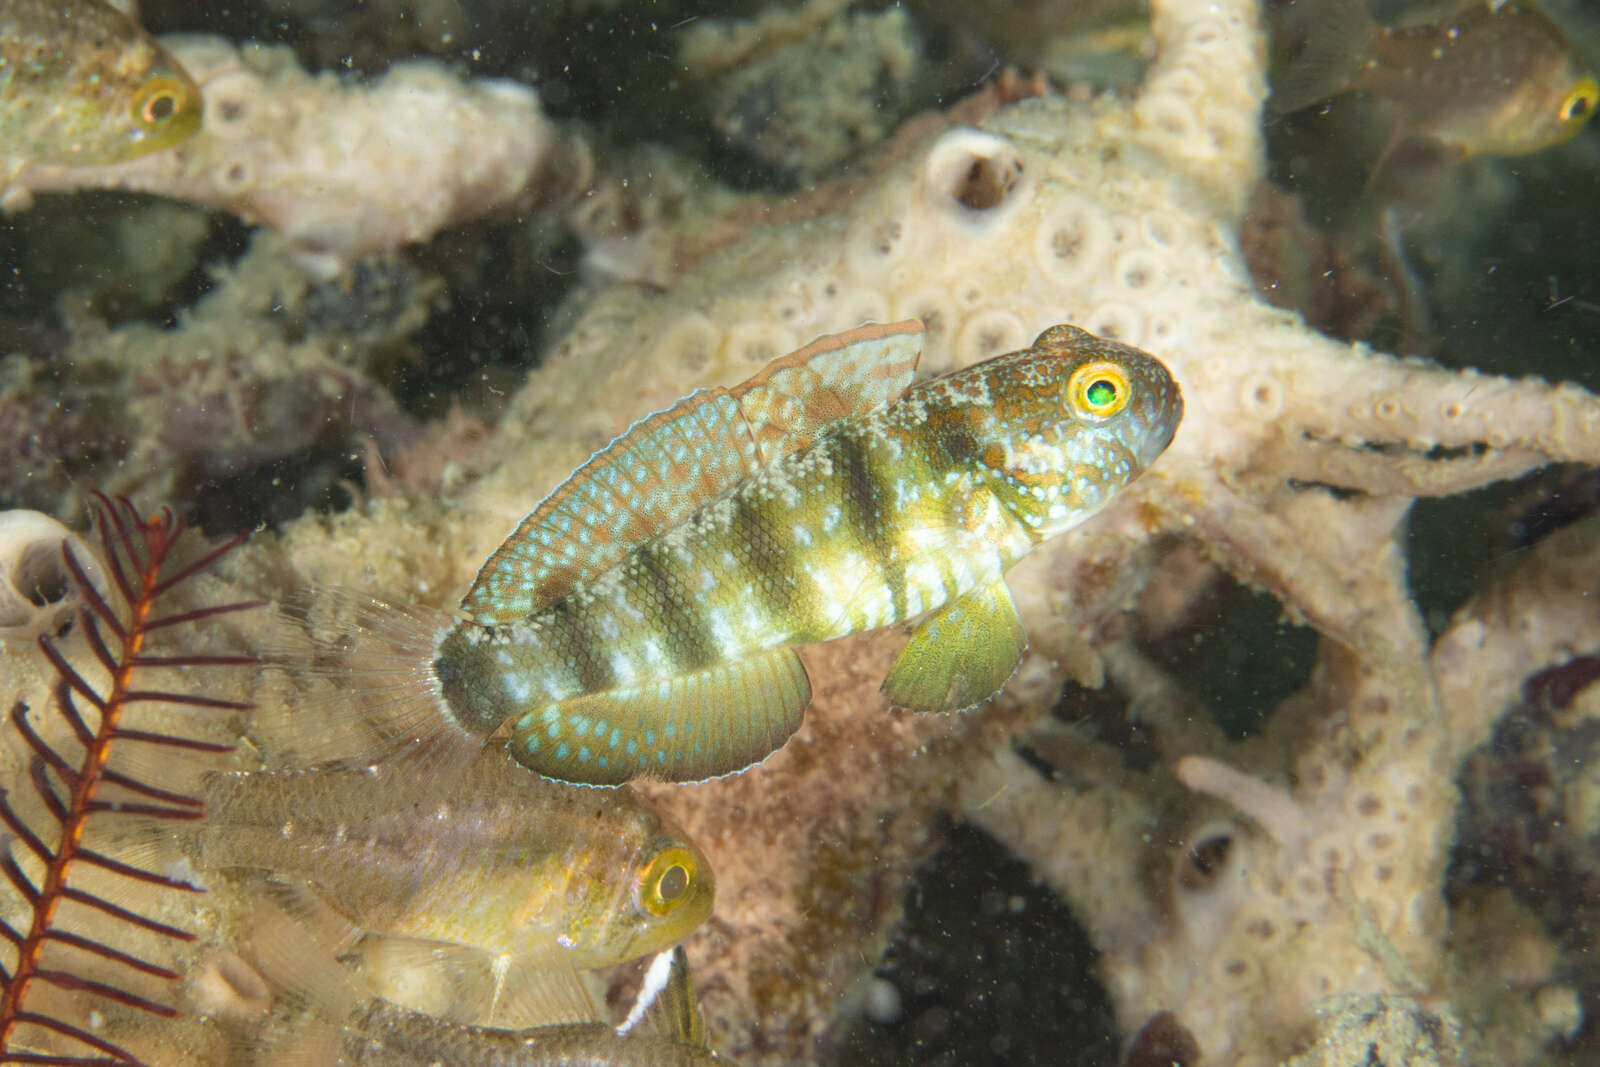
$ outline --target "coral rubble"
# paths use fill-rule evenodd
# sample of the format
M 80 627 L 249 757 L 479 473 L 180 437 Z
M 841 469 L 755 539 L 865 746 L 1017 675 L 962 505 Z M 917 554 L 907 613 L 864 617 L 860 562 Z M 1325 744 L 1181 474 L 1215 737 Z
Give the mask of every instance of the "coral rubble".
M 16 460 L 0 470 L 0 494 L 38 506 L 66 510 L 85 483 L 159 499 L 192 499 L 199 483 L 238 476 L 307 449 L 348 447 L 362 436 L 391 453 L 423 436 L 382 384 L 387 364 L 415 358 L 407 337 L 425 322 L 440 289 L 437 280 L 407 262 L 372 256 L 339 280 L 318 283 L 296 268 L 282 238 L 263 230 L 236 263 L 211 269 L 212 290 L 178 315 L 176 331 L 143 321 L 113 327 L 75 300 L 61 302 L 66 335 L 50 353 L 18 353 L 5 364 L 0 399 L 0 440 Z
M 1509 994 L 1464 983 L 1450 927 L 1498 915 L 1481 899 L 1454 915 L 1444 887 L 1459 799 L 1452 781 L 1468 751 L 1486 739 L 1529 672 L 1600 648 L 1590 605 L 1573 580 L 1518 579 L 1527 627 L 1470 610 L 1433 644 L 1405 580 L 1403 521 L 1416 498 L 1454 494 L 1553 463 L 1600 464 L 1600 400 L 1575 386 L 1457 372 L 1330 340 L 1255 296 L 1239 250 L 1238 229 L 1263 166 L 1264 36 L 1254 2 L 1154 2 L 1156 57 L 1136 94 L 1080 100 L 1049 96 L 1008 104 L 969 126 L 935 121 L 892 143 L 896 161 L 855 184 L 820 187 L 767 225 L 681 216 L 659 247 L 683 247 L 696 226 L 708 253 L 677 271 L 647 272 L 661 287 L 618 284 L 592 292 L 483 444 L 474 471 L 427 495 L 392 494 L 341 516 L 304 519 L 250 543 L 227 574 L 251 594 L 281 596 L 309 584 L 358 584 L 386 597 L 449 605 L 497 542 L 548 488 L 633 420 L 698 387 L 731 383 L 821 333 L 916 315 L 929 327 L 923 371 L 937 373 L 1024 345 L 1047 325 L 1067 321 L 1148 349 L 1166 360 L 1183 387 L 1188 415 L 1169 453 L 1101 516 L 1027 559 L 1013 585 L 1034 646 L 1008 692 L 989 709 L 954 721 L 889 712 L 878 690 L 894 636 L 830 644 L 806 652 L 817 694 L 805 726 L 782 752 L 745 774 L 697 786 L 649 790 L 705 848 L 719 877 L 718 914 L 688 943 L 715 1045 L 744 1064 L 807 1061 L 844 993 L 871 966 L 897 920 L 914 866 L 932 847 L 939 812 L 953 808 L 1012 848 L 1067 901 L 1092 940 L 1125 1040 L 1156 1019 L 1208 1062 L 1267 1064 L 1361 1040 L 1444 1063 L 1457 1047 L 1520 1063 L 1574 1025 L 1571 991 L 1541 974 L 1543 942 L 1531 935 L 1506 948 L 1529 978 Z M 1269 595 L 1317 637 L 1316 667 L 1254 737 L 1238 741 L 1212 723 L 1182 675 L 1157 667 L 1147 648 L 1218 570 Z M 1068 680 L 1111 687 L 1154 740 L 1155 758 L 1142 765 L 1048 717 Z M 268 676 L 247 696 L 264 705 L 325 712 L 349 697 L 314 679 L 298 687 Z M 388 218 L 320 239 L 316 213 L 290 231 L 346 253 L 424 232 Z M 1504 1018 L 1544 1020 L 1534 1039 L 1507 1052 Z

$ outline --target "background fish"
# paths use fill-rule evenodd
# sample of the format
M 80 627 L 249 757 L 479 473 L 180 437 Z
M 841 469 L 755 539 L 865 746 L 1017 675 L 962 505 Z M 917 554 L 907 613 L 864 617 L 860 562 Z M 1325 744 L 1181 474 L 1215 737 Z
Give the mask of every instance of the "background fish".
M 714 888 L 709 862 L 684 833 L 631 793 L 603 794 L 554 785 L 496 756 L 478 760 L 455 785 L 417 805 L 411 767 L 331 768 L 213 777 L 206 792 L 208 815 L 191 844 L 196 864 L 204 869 L 255 868 L 307 879 L 327 906 L 361 930 L 392 937 L 476 948 L 496 956 L 540 958 L 557 942 L 573 967 L 592 968 L 628 960 L 673 945 L 705 921 L 712 911 Z
M 201 127 L 201 95 L 189 76 L 165 50 L 133 20 L 100 0 L 0 0 L 0 157 L 62 165 L 99 165 L 125 161 L 175 145 L 193 135 Z
M 1390 145 L 1405 138 L 1428 138 L 1464 155 L 1519 156 L 1537 152 L 1576 135 L 1591 118 L 1600 99 L 1600 85 L 1557 25 L 1533 6 L 1508 2 L 1495 9 L 1481 0 L 1464 3 L 1451 17 L 1425 25 L 1387 27 L 1376 24 L 1366 1 L 1303 0 L 1286 13 L 1283 24 L 1293 23 L 1304 45 L 1275 76 L 1271 106 L 1281 113 L 1293 112 L 1350 92 L 1364 92 L 1386 104 L 1395 123 Z

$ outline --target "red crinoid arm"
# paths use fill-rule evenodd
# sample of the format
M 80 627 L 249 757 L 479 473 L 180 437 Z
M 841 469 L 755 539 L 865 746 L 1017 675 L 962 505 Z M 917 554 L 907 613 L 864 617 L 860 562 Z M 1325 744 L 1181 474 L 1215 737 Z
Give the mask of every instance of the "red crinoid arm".
M 198 655 L 148 656 L 142 651 L 149 633 L 259 606 L 259 601 L 224 604 L 157 616 L 158 600 L 184 581 L 204 571 L 243 540 L 236 537 L 182 568 L 169 568 L 172 552 L 187 525 L 167 509 L 145 521 L 127 500 L 97 494 L 96 523 L 117 609 L 96 589 L 83 564 L 67 542 L 62 545 L 63 564 L 84 604 L 78 621 L 90 651 L 111 678 L 103 691 L 90 682 L 45 635 L 39 647 L 58 675 L 54 706 L 83 751 L 75 762 L 62 755 L 27 720 L 27 707 L 18 701 L 9 719 L 31 753 L 28 778 L 49 817 L 32 826 L 7 793 L 0 791 L 0 824 L 44 867 L 36 883 L 8 850 L 0 858 L 0 873 L 31 908 L 26 931 L 0 921 L 0 940 L 11 944 L 17 959 L 9 974 L 0 968 L 0 1063 L 138 1063 L 129 1052 L 76 1024 L 27 1008 L 29 992 L 37 982 L 91 994 L 161 1017 L 175 1010 L 107 982 L 87 978 L 46 964 L 45 952 L 52 943 L 88 953 L 134 973 L 171 981 L 176 972 L 57 925 L 57 913 L 64 900 L 87 906 L 116 921 L 166 937 L 189 941 L 193 935 L 68 884 L 79 863 L 166 890 L 200 891 L 193 885 L 117 861 L 83 845 L 89 819 L 106 811 L 151 818 L 189 820 L 204 816 L 200 800 L 139 780 L 106 764 L 121 744 L 155 745 L 193 753 L 224 753 L 230 746 L 120 725 L 126 711 L 135 702 L 158 702 L 204 709 L 242 710 L 250 705 L 193 694 L 135 686 L 137 674 L 153 670 L 249 664 L 253 657 Z M 26 1025 L 52 1032 L 82 1046 L 89 1055 L 70 1056 L 12 1050 L 17 1028 Z M 106 787 L 117 791 L 109 799 L 100 795 Z

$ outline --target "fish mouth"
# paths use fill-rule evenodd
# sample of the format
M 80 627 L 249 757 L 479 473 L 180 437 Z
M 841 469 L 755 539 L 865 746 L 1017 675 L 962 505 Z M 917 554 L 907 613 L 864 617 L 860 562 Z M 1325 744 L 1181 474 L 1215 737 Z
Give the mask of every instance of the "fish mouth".
M 1129 453 L 1140 461 L 1138 465 L 1141 470 L 1147 468 L 1157 460 L 1171 444 L 1181 424 L 1184 408 L 1182 397 L 1175 381 L 1164 375 L 1161 380 L 1151 382 L 1146 388 L 1149 394 L 1159 394 L 1157 399 L 1144 410 L 1148 413 L 1140 419 L 1137 433 L 1129 435 Z

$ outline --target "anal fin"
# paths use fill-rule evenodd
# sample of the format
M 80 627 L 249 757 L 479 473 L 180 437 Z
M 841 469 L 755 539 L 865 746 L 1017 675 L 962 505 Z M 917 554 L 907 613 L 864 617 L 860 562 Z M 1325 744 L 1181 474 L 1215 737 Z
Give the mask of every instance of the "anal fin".
M 783 744 L 799 725 L 810 696 L 810 684 L 799 658 L 791 649 L 781 648 L 636 687 L 584 694 L 528 713 L 514 723 L 507 748 L 519 762 L 545 777 L 580 784 L 611 787 L 640 776 L 670 781 L 698 781 L 733 773 L 764 759 Z
M 997 579 L 938 608 L 919 624 L 891 668 L 882 688 L 893 705 L 920 712 L 947 712 L 967 709 L 997 694 L 1015 671 L 1028 644 L 1026 632 L 1004 580 Z
M 520 954 L 502 954 L 458 942 L 368 932 L 347 954 L 364 983 L 376 994 L 400 1006 L 463 1025 L 482 1025 L 508 1029 L 576 1022 L 598 1021 L 601 1017 L 564 948 L 552 938 L 547 948 Z

